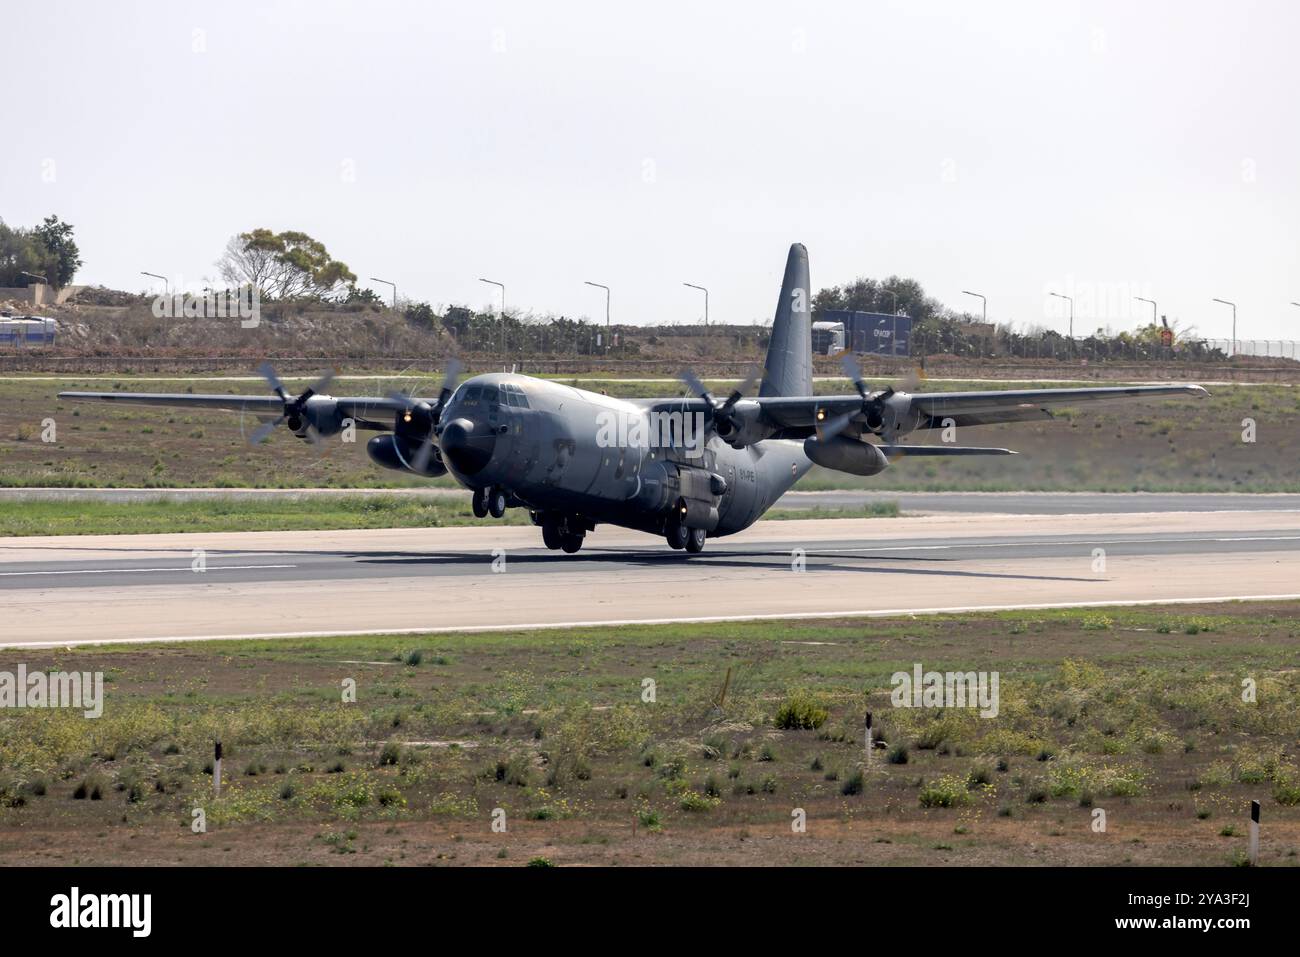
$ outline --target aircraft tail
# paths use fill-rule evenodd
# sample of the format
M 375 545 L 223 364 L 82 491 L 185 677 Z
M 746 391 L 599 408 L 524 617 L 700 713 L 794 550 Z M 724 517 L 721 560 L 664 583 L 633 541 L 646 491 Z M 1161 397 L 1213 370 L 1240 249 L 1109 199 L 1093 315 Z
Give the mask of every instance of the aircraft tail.
M 812 396 L 811 320 L 811 294 L 807 249 L 801 244 L 795 243 L 790 248 L 761 381 L 760 396 Z

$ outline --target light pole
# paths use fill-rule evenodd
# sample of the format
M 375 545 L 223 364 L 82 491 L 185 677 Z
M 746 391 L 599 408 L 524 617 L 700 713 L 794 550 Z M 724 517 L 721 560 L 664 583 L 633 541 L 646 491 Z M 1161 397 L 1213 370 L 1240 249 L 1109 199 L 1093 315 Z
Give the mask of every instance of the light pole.
M 1070 304 L 1069 311 L 1069 337 L 1073 342 L 1073 327 L 1074 311 L 1073 298 L 1056 292 L 1050 292 L 1049 295 L 1067 300 Z
M 1154 326 L 1158 324 L 1158 307 L 1156 301 L 1151 299 L 1133 296 L 1136 301 L 1141 301 L 1153 305 L 1153 316 L 1152 325 Z
M 44 285 L 48 286 L 49 282 L 47 277 L 29 272 L 25 271 L 20 271 L 20 274 L 40 281 Z M 34 290 L 31 294 L 31 298 L 34 305 L 40 305 L 37 301 L 37 295 Z
M 505 300 L 505 284 L 488 279 L 480 278 L 479 281 L 499 287 L 501 291 L 501 303 L 499 315 L 499 323 L 501 335 L 501 346 L 503 359 L 506 353 L 505 344 L 505 327 L 504 322 Z
M 396 306 L 397 288 L 395 283 L 375 277 L 371 277 L 370 281 L 389 285 L 392 289 L 392 307 L 395 311 Z
M 882 293 L 888 293 L 893 296 L 893 314 L 897 315 L 898 308 L 897 303 L 898 302 L 897 291 L 893 289 L 882 289 Z
M 1211 301 L 1228 305 L 1232 308 L 1232 354 L 1235 358 L 1237 354 L 1237 335 L 1236 330 L 1237 326 L 1236 311 L 1236 304 L 1220 298 L 1215 298 Z
M 984 295 L 974 292 L 962 290 L 962 293 L 969 296 L 980 298 L 982 302 L 982 322 L 987 323 L 987 301 Z
M 164 285 L 164 296 L 169 292 L 168 280 L 164 276 L 150 272 L 145 271 L 141 271 L 141 274 L 153 278 L 163 281 Z
M 709 295 L 708 291 L 705 287 L 687 282 L 682 285 L 704 292 L 704 323 L 707 329 L 709 323 Z
M 606 322 L 607 326 L 604 347 L 606 353 L 608 353 L 610 346 L 610 300 L 611 296 L 609 287 L 598 283 L 588 281 L 584 281 L 585 285 L 603 289 L 606 293 Z

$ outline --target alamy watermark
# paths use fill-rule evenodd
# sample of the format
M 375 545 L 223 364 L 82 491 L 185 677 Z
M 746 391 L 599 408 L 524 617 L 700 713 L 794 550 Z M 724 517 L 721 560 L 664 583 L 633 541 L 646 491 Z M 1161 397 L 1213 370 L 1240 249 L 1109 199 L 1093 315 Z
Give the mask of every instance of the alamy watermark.
M 242 328 L 256 328 L 260 323 L 260 292 L 255 286 L 245 285 L 232 290 L 220 290 L 206 289 L 199 293 L 181 293 L 161 295 L 153 300 L 152 313 L 156 318 L 215 319 L 239 319 Z
M 891 677 L 891 702 L 895 708 L 979 708 L 981 718 L 996 718 L 999 712 L 999 687 L 1000 677 L 998 672 L 925 672 L 921 663 L 915 663 L 912 672 L 895 672 Z
M 603 409 L 598 412 L 596 442 L 599 448 L 632 448 L 641 449 L 660 448 L 681 449 L 687 458 L 697 458 L 703 455 L 705 443 L 705 417 L 702 412 L 664 411 L 647 411 Z
M 99 718 L 103 712 L 103 672 L 98 672 L 28 671 L 25 664 L 18 664 L 16 672 L 0 671 L 0 709 L 49 708 L 81 708 L 86 718 Z

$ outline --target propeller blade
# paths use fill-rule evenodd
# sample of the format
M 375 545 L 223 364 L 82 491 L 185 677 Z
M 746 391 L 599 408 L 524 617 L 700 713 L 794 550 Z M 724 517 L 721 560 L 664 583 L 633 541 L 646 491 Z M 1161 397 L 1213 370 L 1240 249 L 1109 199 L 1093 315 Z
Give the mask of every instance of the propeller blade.
M 284 401 L 288 401 L 288 394 L 270 362 L 265 361 L 257 367 L 258 373 L 269 383 L 275 393 Z
M 897 391 L 910 393 L 915 392 L 920 389 L 924 382 L 922 370 L 918 367 L 914 367 L 910 372 L 899 378 L 895 387 Z
M 867 400 L 869 392 L 864 381 L 861 367 L 853 355 L 846 351 L 841 357 L 841 363 L 844 373 L 848 377 L 863 400 Z
M 250 436 L 248 441 L 250 445 L 257 445 L 264 441 L 274 430 L 287 421 L 287 416 L 282 414 L 274 420 L 266 422 L 257 428 Z
M 440 416 L 441 411 L 454 392 L 463 366 L 456 358 L 452 357 L 448 360 L 445 372 L 444 379 L 434 410 L 435 423 Z
M 434 445 L 432 431 L 420 446 L 412 460 L 412 470 L 418 473 L 422 473 L 426 471 L 430 459 L 432 455 Z
M 679 379 L 690 388 L 693 393 L 706 401 L 712 406 L 716 407 L 717 403 L 714 397 L 701 380 L 689 369 L 683 369 L 679 374 Z
M 454 357 L 448 360 L 445 372 L 442 391 L 448 392 L 453 391 L 463 368 L 462 364 Z
M 724 403 L 720 411 L 724 417 L 729 414 L 731 410 L 761 379 L 761 369 L 756 366 L 752 366 L 746 378 L 733 390 Z
M 334 380 L 335 370 L 331 368 L 324 371 L 316 382 L 306 392 L 315 395 L 326 394 L 329 387 Z

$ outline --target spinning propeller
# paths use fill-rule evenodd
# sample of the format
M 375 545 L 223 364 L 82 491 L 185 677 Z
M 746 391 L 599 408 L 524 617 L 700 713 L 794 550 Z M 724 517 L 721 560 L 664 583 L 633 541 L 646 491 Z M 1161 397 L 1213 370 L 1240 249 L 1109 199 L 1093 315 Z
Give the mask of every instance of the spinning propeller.
M 740 423 L 734 418 L 734 411 L 737 404 L 761 379 L 761 370 L 754 368 L 742 382 L 736 386 L 725 400 L 719 400 L 690 369 L 681 370 L 678 377 L 690 390 L 707 403 L 710 408 L 711 420 L 716 424 L 722 424 L 726 427 L 718 430 L 724 436 L 740 429 Z
M 395 390 L 387 392 L 388 398 L 405 406 L 398 414 L 395 423 L 395 432 L 403 437 L 420 440 L 421 444 L 411 462 L 412 471 L 422 472 L 426 470 L 433 451 L 437 428 L 442 411 L 455 389 L 461 366 L 455 358 L 450 358 L 447 364 L 443 383 L 437 399 L 432 403 Z
M 281 400 L 283 404 L 281 414 L 276 419 L 262 424 L 249 437 L 249 444 L 255 445 L 261 443 L 280 425 L 288 423 L 295 432 L 302 427 L 307 402 L 312 396 L 325 393 L 334 377 L 333 370 L 327 371 L 311 386 L 298 396 L 291 398 L 270 362 L 262 362 L 257 371 L 270 385 L 273 391 Z M 305 437 L 314 445 L 320 440 L 313 424 L 306 418 Z

